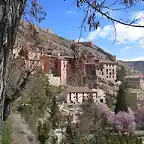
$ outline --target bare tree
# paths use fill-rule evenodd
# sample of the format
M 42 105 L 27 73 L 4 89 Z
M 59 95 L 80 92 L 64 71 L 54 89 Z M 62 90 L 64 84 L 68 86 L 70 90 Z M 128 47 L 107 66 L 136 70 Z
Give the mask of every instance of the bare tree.
M 1 47 L 0 56 L 1 60 L 0 61 L 0 99 L 1 97 L 0 104 L 0 126 L 0 144 L 1 142 L 2 130 L 3 110 L 5 97 L 5 93 L 8 75 L 8 70 L 11 58 L 12 50 L 12 49 L 14 45 L 18 27 L 20 21 L 23 14 L 24 14 L 24 18 L 26 21 L 29 16 L 30 18 L 29 24 L 30 23 L 33 27 L 32 23 L 38 24 L 44 17 L 42 16 L 45 15 L 41 10 L 41 7 L 39 7 L 37 0 L 31 0 L 30 3 L 26 4 L 27 0 L 2 0 L 0 3 L 0 49 Z M 78 0 L 77 2 L 77 6 L 80 7 L 80 5 L 87 4 L 86 16 L 84 20 L 88 20 L 88 23 L 90 27 L 90 30 L 93 26 L 93 28 L 97 28 L 99 24 L 99 22 L 95 21 L 95 14 L 98 12 L 109 20 L 113 22 L 117 22 L 122 24 L 125 25 L 136 27 L 144 27 L 142 26 L 133 24 L 133 22 L 129 23 L 123 22 L 119 20 L 113 18 L 103 11 L 103 8 L 107 8 L 107 9 L 111 8 L 111 4 L 110 6 L 105 6 L 105 1 L 99 3 L 98 4 L 96 0 L 91 1 L 89 0 Z M 126 5 L 125 9 L 126 8 L 128 8 L 133 5 L 136 4 L 134 0 L 123 0 Z M 115 1 L 113 5 L 117 2 L 122 1 L 120 0 L 119 1 Z M 87 14 L 90 13 L 90 16 Z M 24 78 L 22 79 L 26 79 L 28 78 Z M 26 16 L 29 15 L 28 17 Z
M 84 79 L 85 73 L 84 69 L 85 65 L 84 65 L 85 63 L 86 57 L 87 59 L 86 52 L 84 51 L 81 52 L 79 48 L 79 43 L 73 42 L 70 48 L 72 50 L 72 54 L 73 58 L 70 62 L 70 66 L 71 72 L 72 73 L 69 78 L 69 80 L 71 84 L 76 86 L 77 85 L 79 86 L 82 85 L 80 86 L 84 85 Z
M 124 10 L 126 14 L 129 14 L 135 10 L 137 10 L 137 5 L 140 4 L 141 0 L 116 0 L 112 1 L 102 0 L 76 0 L 77 4 L 77 7 L 83 10 L 84 10 L 85 16 L 84 14 L 84 18 L 80 27 L 81 28 L 79 40 L 82 36 L 83 28 L 86 29 L 86 27 L 88 24 L 90 32 L 92 30 L 97 30 L 97 29 L 100 25 L 100 19 L 104 19 L 107 20 L 112 23 L 114 30 L 115 38 L 116 36 L 116 29 L 115 24 L 119 23 L 120 24 L 127 26 L 140 28 L 144 28 L 144 25 L 138 23 L 138 21 L 144 16 L 139 17 L 135 17 L 132 19 L 123 19 L 122 17 L 118 17 L 118 18 L 112 15 L 112 13 L 117 12 L 124 12 Z
M 10 104 L 14 101 L 20 97 L 23 91 L 26 87 L 26 85 L 30 82 L 32 75 L 35 75 L 36 71 L 40 65 L 39 56 L 40 54 L 35 50 L 31 50 L 35 48 L 36 49 L 33 44 L 23 39 L 18 42 L 17 41 L 14 47 L 15 53 L 15 54 L 12 61 L 12 64 L 10 65 L 8 78 L 7 80 L 6 95 L 4 103 L 4 107 L 3 120 L 5 121 L 7 117 L 9 112 L 6 110 L 11 110 L 6 108 L 10 108 Z
M 26 4 L 27 0 L 7 0 L 9 1 L 2 0 L 0 3 L 0 41 L 1 39 L 0 46 L 1 49 L 0 54 L 0 59 L 1 57 L 0 66 L 0 109 L 0 143 L 2 143 L 2 130 L 3 112 L 4 104 L 6 88 L 8 75 L 8 71 L 10 63 L 10 62 L 12 59 L 12 51 L 15 41 L 18 28 L 22 15 L 24 16 L 25 20 L 27 20 L 27 16 L 29 15 L 30 17 L 30 19 L 32 15 L 34 19 L 30 20 L 30 22 L 31 24 L 34 20 L 35 24 L 36 22 L 40 22 L 43 18 L 44 17 L 39 17 L 44 14 L 44 13 L 39 10 L 39 8 L 38 4 L 36 0 L 31 0 L 28 6 Z
M 14 44 L 17 30 L 19 23 L 20 20 L 25 7 L 26 1 L 27 0 L 16 1 L 18 0 L 7 0 L 9 1 L 2 0 L 0 3 L 0 41 L 0 62 L 0 143 L 2 143 L 2 127 L 3 115 L 3 111 L 5 95 L 6 81 L 7 81 L 8 67 L 12 51 L 12 48 Z

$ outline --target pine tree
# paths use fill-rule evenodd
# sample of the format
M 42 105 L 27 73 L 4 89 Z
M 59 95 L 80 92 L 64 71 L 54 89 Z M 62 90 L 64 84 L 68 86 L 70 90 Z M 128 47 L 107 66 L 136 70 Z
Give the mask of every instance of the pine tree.
M 56 138 L 55 135 L 51 135 L 51 132 L 55 130 L 57 128 L 59 120 L 58 116 L 59 116 L 58 110 L 58 106 L 56 100 L 56 92 L 54 88 L 54 87 L 49 84 L 49 81 L 47 77 L 43 75 L 41 75 L 40 78 L 40 89 L 37 88 L 36 91 L 38 91 L 38 92 L 35 97 L 30 97 L 32 98 L 31 101 L 33 102 L 34 108 L 35 109 L 38 111 L 40 111 L 40 113 L 38 116 L 42 116 L 40 114 L 41 114 L 45 117 L 46 115 L 47 119 L 46 119 L 43 124 L 39 122 L 38 129 L 38 140 L 39 140 L 41 144 L 45 144 L 47 140 L 51 142 L 51 144 L 55 144 L 57 140 L 57 136 Z
M 129 112 L 128 111 L 128 107 L 126 102 L 126 98 L 125 85 L 122 83 L 119 87 L 117 98 L 117 100 L 114 112 L 116 113 L 114 114 L 116 114 L 121 111 Z
M 123 65 L 117 72 L 117 81 L 124 81 L 124 77 L 126 76 L 126 70 Z
M 122 66 L 121 69 L 117 74 L 117 80 L 123 82 L 123 83 L 126 89 L 128 87 L 128 83 L 127 82 L 124 78 L 126 75 L 126 70 L 124 66 Z
M 55 130 L 57 128 L 59 119 L 58 116 L 58 106 L 56 101 L 56 97 L 57 96 L 53 95 L 51 106 L 51 111 L 50 120 L 52 124 L 52 129 Z
M 48 102 L 47 104 L 49 116 L 48 119 L 48 121 L 52 122 L 51 123 L 51 128 L 54 130 L 57 128 L 59 120 L 58 115 L 58 108 L 59 110 L 58 105 L 56 101 L 56 98 L 54 90 L 54 88 L 49 85 L 49 83 L 48 79 L 45 79 L 44 87 L 46 98 L 47 96 Z

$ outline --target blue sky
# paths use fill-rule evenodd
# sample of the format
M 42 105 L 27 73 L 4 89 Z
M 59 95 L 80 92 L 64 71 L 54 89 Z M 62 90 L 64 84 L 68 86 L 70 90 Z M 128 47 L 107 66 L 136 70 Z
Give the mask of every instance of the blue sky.
M 113 54 L 114 55 L 116 55 L 118 59 L 127 60 L 144 60 L 144 28 L 137 28 L 127 27 L 116 23 L 115 25 L 117 32 L 116 41 L 114 44 L 114 36 L 112 23 L 110 23 L 107 19 L 103 18 L 99 15 L 98 14 L 98 19 L 100 22 L 100 27 L 97 31 L 93 31 L 91 32 L 87 29 L 85 33 L 83 30 L 83 38 L 81 38 L 81 41 L 93 41 L 96 45 Z M 46 2 L 44 1 L 46 0 L 40 0 L 40 1 L 44 8 L 47 14 L 47 16 L 45 20 L 40 24 L 41 27 L 46 28 L 51 28 L 53 32 L 54 33 L 63 37 L 71 40 L 75 40 L 79 38 L 80 34 L 80 28 L 79 28 L 84 17 L 84 15 L 83 10 L 78 9 L 76 6 L 75 0 L 66 0 L 66 2 L 63 0 L 50 0 Z M 132 9 L 130 9 L 126 11 L 111 11 L 112 15 L 117 18 L 121 18 L 125 20 L 142 17 L 144 14 L 143 8 L 144 4 L 141 3 Z M 144 18 L 143 18 L 136 23 L 143 25 L 144 25 Z M 117 5 L 118 7 L 121 5 Z

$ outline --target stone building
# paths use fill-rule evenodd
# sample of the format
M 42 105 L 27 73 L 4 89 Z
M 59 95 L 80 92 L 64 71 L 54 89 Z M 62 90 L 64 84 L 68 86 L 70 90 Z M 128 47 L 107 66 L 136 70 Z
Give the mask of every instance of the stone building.
M 128 87 L 135 89 L 144 89 L 144 75 L 129 75 L 131 76 L 126 76 L 125 79 L 127 81 Z
M 67 75 L 67 60 L 63 57 L 59 56 L 61 55 L 56 56 L 48 55 L 42 55 L 40 58 L 42 62 L 42 68 L 47 75 L 50 71 L 53 75 L 53 76 L 58 77 L 60 77 L 60 85 L 66 85 Z
M 116 80 L 116 72 L 117 66 L 115 62 L 109 61 L 108 60 L 106 61 L 99 60 L 94 56 L 90 55 L 87 58 L 86 62 L 85 60 L 85 72 L 87 75 L 94 76 L 94 75 L 110 81 L 115 82 Z
M 57 63 L 58 67 L 58 72 L 60 75 L 61 85 L 66 85 L 67 81 L 67 60 L 63 57 L 59 57 L 58 60 L 58 65 Z
M 78 42 L 81 44 L 88 47 L 94 48 L 94 45 L 92 41 L 90 42 Z
M 81 104 L 87 100 L 91 97 L 93 98 L 94 102 L 100 102 L 104 103 L 107 101 L 105 100 L 106 96 L 103 90 L 99 89 L 93 89 L 91 90 L 87 87 L 68 87 L 66 90 L 66 102 L 69 104 Z
M 112 62 L 105 61 L 101 63 L 103 65 L 101 67 L 97 68 L 96 73 L 96 75 L 107 80 L 114 82 L 116 81 L 116 70 L 117 68 L 116 63 Z
M 97 102 L 106 103 L 106 92 L 105 92 L 101 89 L 97 88 L 99 89 L 92 89 L 91 91 L 93 96 L 94 102 Z

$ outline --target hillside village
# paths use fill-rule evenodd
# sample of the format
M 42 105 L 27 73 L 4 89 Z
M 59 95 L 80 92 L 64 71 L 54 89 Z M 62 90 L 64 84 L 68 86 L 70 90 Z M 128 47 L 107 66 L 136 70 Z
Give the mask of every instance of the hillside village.
M 39 0 L 5 0 L 0 3 L 0 94 L 0 144 L 144 144 L 144 52 L 144 18 L 143 1 L 131 0 L 116 0 L 112 1 L 104 0 L 62 0 L 51 1 Z
M 56 86 L 66 86 L 67 88 L 66 92 L 73 95 L 71 99 L 66 101 L 71 101 L 76 102 L 83 101 L 78 99 L 79 95 L 75 100 L 73 93 L 85 93 L 90 92 L 97 93 L 98 97 L 94 96 L 99 101 L 105 101 L 105 97 L 108 95 L 109 96 L 115 97 L 118 89 L 117 72 L 121 67 L 121 66 L 125 66 L 126 71 L 127 75 L 125 79 L 128 83 L 128 87 L 135 89 L 144 89 L 143 76 L 133 68 L 128 66 L 124 65 L 124 62 L 117 60 L 115 56 L 106 52 L 99 47 L 95 45 L 91 42 L 79 42 L 79 53 L 81 56 L 84 51 L 86 57 L 82 63 L 83 67 L 83 72 L 86 78 L 84 86 L 73 85 L 71 81 L 69 84 L 69 78 L 74 76 L 73 67 L 73 63 L 74 57 L 73 52 L 70 48 L 73 43 L 78 43 L 75 41 L 70 41 L 56 35 L 52 33 L 51 29 L 42 29 L 38 27 L 36 28 L 40 35 L 38 41 L 38 50 L 33 50 L 30 48 L 32 43 L 29 38 L 28 40 L 27 32 L 23 38 L 21 38 L 22 34 L 20 30 L 18 36 L 16 43 L 19 47 L 13 50 L 14 58 L 23 57 L 28 59 L 27 64 L 28 68 L 30 66 L 32 61 L 36 61 L 37 65 L 42 69 L 44 73 L 48 76 L 50 84 Z M 23 46 L 21 42 L 25 40 L 25 46 Z M 87 90 L 85 91 L 82 90 Z
M 144 86 L 144 75 L 139 72 L 132 67 L 126 66 L 125 62 L 117 60 L 116 56 L 106 52 L 101 48 L 97 46 L 92 42 L 80 42 L 67 40 L 52 33 L 51 29 L 43 29 L 36 27 L 39 34 L 37 41 L 36 39 L 37 45 L 36 49 L 33 49 L 33 43 L 30 38 L 27 32 L 23 33 L 19 30 L 18 36 L 16 40 L 16 48 L 13 49 L 13 52 L 15 59 L 21 59 L 25 61 L 26 65 L 25 69 L 33 69 L 35 70 L 31 73 L 35 75 L 36 69 L 41 69 L 49 80 L 50 85 L 57 87 L 63 87 L 64 91 L 56 96 L 59 107 L 59 110 L 62 115 L 72 115 L 72 123 L 76 124 L 79 123 L 78 115 L 82 112 L 81 106 L 92 97 L 94 103 L 108 103 L 108 100 L 110 100 L 112 105 L 114 105 L 116 101 L 117 93 L 119 89 L 121 82 L 117 77 L 119 71 L 124 66 L 125 71 L 125 75 L 124 79 L 127 83 L 129 95 L 127 97 L 128 105 L 132 108 L 136 108 L 138 104 L 143 104 L 144 98 L 144 92 L 143 94 Z M 75 79 L 76 71 L 76 58 L 81 59 L 80 64 L 80 74 Z M 60 141 L 62 137 L 60 129 L 56 129 L 56 134 L 58 137 L 58 141 Z M 78 78 L 82 75 L 82 83 L 78 83 Z M 44 118 L 48 117 L 46 111 Z M 76 46 L 78 45 L 77 49 L 71 49 Z M 74 54 L 77 53 L 77 55 Z
M 50 84 L 56 86 L 56 87 L 61 86 L 66 87 L 65 91 L 61 97 L 64 97 L 63 101 L 69 105 L 78 104 L 83 104 L 84 100 L 88 99 L 88 95 L 91 94 L 95 102 L 99 102 L 106 103 L 106 99 L 111 96 L 114 100 L 116 97 L 117 93 L 120 83 L 117 79 L 117 73 L 119 69 L 123 66 L 124 62 L 117 60 L 116 56 L 113 55 L 106 52 L 91 42 L 79 42 L 79 55 L 85 54 L 86 56 L 81 65 L 83 66 L 83 72 L 85 79 L 83 85 L 76 85 L 69 81 L 69 77 L 74 77 L 75 74 L 73 69 L 73 65 L 74 57 L 73 52 L 70 46 L 78 43 L 75 41 L 70 41 L 56 35 L 52 33 L 51 29 L 42 29 L 38 27 L 36 28 L 40 35 L 38 41 L 38 50 L 32 50 L 31 46 L 32 42 L 28 38 L 27 32 L 23 38 L 21 38 L 21 32 L 19 31 L 18 37 L 16 42 L 19 47 L 13 50 L 15 58 L 23 57 L 27 60 L 27 64 L 28 68 L 34 60 L 36 64 L 37 62 L 37 66 L 42 69 L 49 79 Z M 139 94 L 144 87 L 143 76 L 138 73 L 134 68 L 125 66 L 127 76 L 124 77 L 127 82 L 129 88 L 136 89 L 138 94 L 138 100 L 140 99 Z M 22 40 L 25 41 L 25 45 L 22 45 Z

